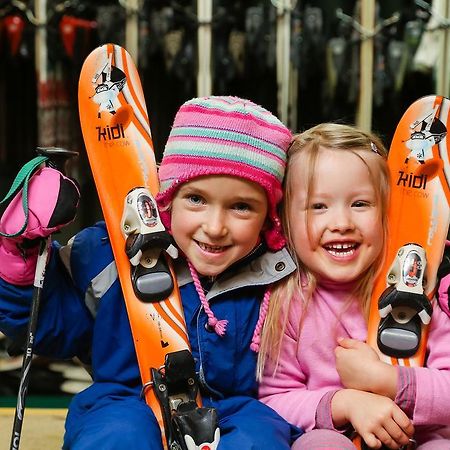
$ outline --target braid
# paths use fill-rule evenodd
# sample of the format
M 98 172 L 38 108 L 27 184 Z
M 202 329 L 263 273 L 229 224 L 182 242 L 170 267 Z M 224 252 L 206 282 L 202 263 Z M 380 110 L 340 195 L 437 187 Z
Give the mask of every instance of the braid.
M 254 352 L 258 352 L 259 350 L 261 339 L 261 334 L 263 327 L 268 311 L 270 302 L 271 290 L 270 288 L 267 288 L 264 295 L 260 308 L 259 317 L 253 334 L 252 341 L 250 347 Z
M 208 317 L 208 325 L 213 328 L 216 333 L 220 336 L 224 336 L 228 322 L 227 320 L 218 320 L 215 316 L 211 309 L 207 300 L 196 270 L 188 259 L 188 264 L 191 275 L 194 282 L 194 285 L 199 296 L 202 305 Z

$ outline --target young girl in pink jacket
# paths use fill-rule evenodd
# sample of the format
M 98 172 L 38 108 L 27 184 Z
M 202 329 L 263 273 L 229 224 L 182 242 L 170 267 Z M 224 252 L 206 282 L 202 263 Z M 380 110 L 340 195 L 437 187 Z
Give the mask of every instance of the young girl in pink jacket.
M 375 351 L 366 343 L 368 311 L 373 281 L 381 264 L 387 235 L 388 172 L 386 162 L 386 151 L 378 138 L 349 126 L 337 124 L 322 124 L 296 136 L 290 148 L 283 216 L 292 253 L 297 257 L 299 270 L 288 282 L 274 288 L 260 347 L 259 366 L 261 381 L 259 393 L 262 400 L 290 422 L 302 428 L 307 432 L 294 443 L 293 449 L 355 449 L 350 437 L 356 431 L 371 448 L 387 447 L 395 450 L 417 441 L 418 449 L 450 450 L 450 318 L 436 305 L 429 332 L 425 367 L 415 368 L 389 365 L 381 361 Z

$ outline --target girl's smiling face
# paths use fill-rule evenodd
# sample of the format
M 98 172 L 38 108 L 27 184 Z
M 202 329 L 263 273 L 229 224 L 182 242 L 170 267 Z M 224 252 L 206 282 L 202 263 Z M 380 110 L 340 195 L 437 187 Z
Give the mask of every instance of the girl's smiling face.
M 204 176 L 183 184 L 174 197 L 171 209 L 171 229 L 173 237 L 181 250 L 200 274 L 207 276 L 217 276 L 232 264 L 241 259 L 251 252 L 260 240 L 260 234 L 266 219 L 268 208 L 268 202 L 264 189 L 258 185 L 249 181 L 230 176 Z
M 293 164 L 292 171 L 297 175 L 293 179 L 292 199 L 288 218 L 294 247 L 299 258 L 319 280 L 342 282 L 356 281 L 374 262 L 383 250 L 383 227 L 379 203 L 368 167 L 357 154 L 349 151 L 336 151 L 320 147 L 318 155 L 311 190 L 308 197 L 308 182 L 303 155 L 299 154 Z M 365 156 L 366 163 L 371 165 L 371 159 L 380 157 L 375 154 Z

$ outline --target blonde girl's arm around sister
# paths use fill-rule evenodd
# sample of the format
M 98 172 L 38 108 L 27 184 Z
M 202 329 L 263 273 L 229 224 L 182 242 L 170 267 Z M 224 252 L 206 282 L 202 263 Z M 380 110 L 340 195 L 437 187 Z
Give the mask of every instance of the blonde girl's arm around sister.
M 342 338 L 338 339 L 338 345 L 335 350 L 336 367 L 342 383 L 344 387 L 380 394 L 394 400 L 397 394 L 398 376 L 398 372 L 397 367 L 382 362 L 374 349 L 365 343 L 354 339 L 346 338 Z
M 336 392 L 331 401 L 331 414 L 333 418 L 333 422 L 336 427 L 343 427 L 350 423 L 366 443 L 372 448 L 378 448 L 383 444 L 391 448 L 395 449 L 407 444 L 414 433 L 414 428 L 408 416 L 390 399 L 380 395 L 353 389 L 343 389 Z
M 383 395 L 393 399 L 413 421 L 415 425 L 450 425 L 450 411 L 448 407 L 450 396 L 450 356 L 448 350 L 448 342 L 450 342 L 450 319 L 439 306 L 435 304 L 427 342 L 427 356 L 425 362 L 425 367 L 408 367 L 392 366 L 379 360 L 378 355 L 365 343 L 347 339 L 342 340 L 336 350 L 336 365 L 343 385 L 347 388 L 358 389 Z
M 300 347 L 298 341 L 298 319 L 295 310 L 292 310 L 285 331 L 277 369 L 274 375 L 274 363 L 267 363 L 260 387 L 260 396 L 263 402 L 272 407 L 290 422 L 308 431 L 315 429 L 332 429 L 339 432 L 346 432 L 351 425 L 374 449 L 382 443 L 394 449 L 406 444 L 413 433 L 413 428 L 409 419 L 391 399 L 383 396 L 354 389 L 343 389 L 341 385 L 332 381 L 329 377 L 333 377 L 331 368 L 334 364 L 333 358 L 325 358 L 331 367 L 324 366 L 319 356 L 314 364 L 314 346 L 323 345 L 323 354 L 332 354 L 332 349 L 327 349 L 329 340 L 325 337 L 327 330 L 321 330 L 322 344 L 312 341 L 313 334 L 317 335 L 317 331 L 307 323 L 303 329 Z M 309 372 L 316 365 L 322 366 L 321 372 L 325 375 L 321 380 Z

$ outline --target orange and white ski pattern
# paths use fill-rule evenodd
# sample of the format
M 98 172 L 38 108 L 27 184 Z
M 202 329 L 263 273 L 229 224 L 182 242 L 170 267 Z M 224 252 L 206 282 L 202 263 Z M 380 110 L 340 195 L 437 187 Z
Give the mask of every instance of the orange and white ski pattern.
M 449 211 L 450 192 L 449 188 L 450 170 L 448 150 L 449 136 L 447 132 L 450 124 L 449 112 L 450 102 L 447 98 L 436 96 L 428 96 L 420 99 L 411 105 L 403 116 L 397 128 L 389 151 L 388 162 L 391 179 L 391 195 L 388 215 L 389 227 L 386 258 L 380 275 L 376 281 L 371 304 L 368 335 L 368 342 L 379 352 L 381 359 L 394 365 L 415 366 L 423 365 L 426 347 L 427 327 L 422 325 L 422 336 L 419 348 L 413 357 L 400 359 L 388 357 L 380 352 L 377 346 L 377 331 L 380 320 L 378 309 L 378 300 L 387 286 L 386 276 L 398 251 L 403 245 L 413 242 L 422 246 L 425 250 L 427 262 L 425 277 L 426 281 L 425 292 L 431 301 L 433 301 L 436 283 L 436 273 L 442 257 L 449 226 Z
M 138 72 L 129 54 L 123 48 L 109 43 L 96 49 L 87 58 L 82 68 L 79 83 L 79 113 L 84 140 L 112 246 L 129 317 L 143 385 L 151 382 L 150 368 L 158 368 L 163 365 L 166 353 L 186 349 L 189 345 L 179 293 L 176 287 L 169 299 L 156 303 L 144 303 L 137 298 L 133 290 L 130 275 L 130 263 L 125 252 L 125 239 L 120 227 L 125 198 L 130 190 L 138 186 L 147 187 L 155 196 L 158 191 L 158 178 L 147 110 Z M 153 409 L 163 430 L 162 418 L 158 402 L 152 389 L 145 389 L 146 401 Z

